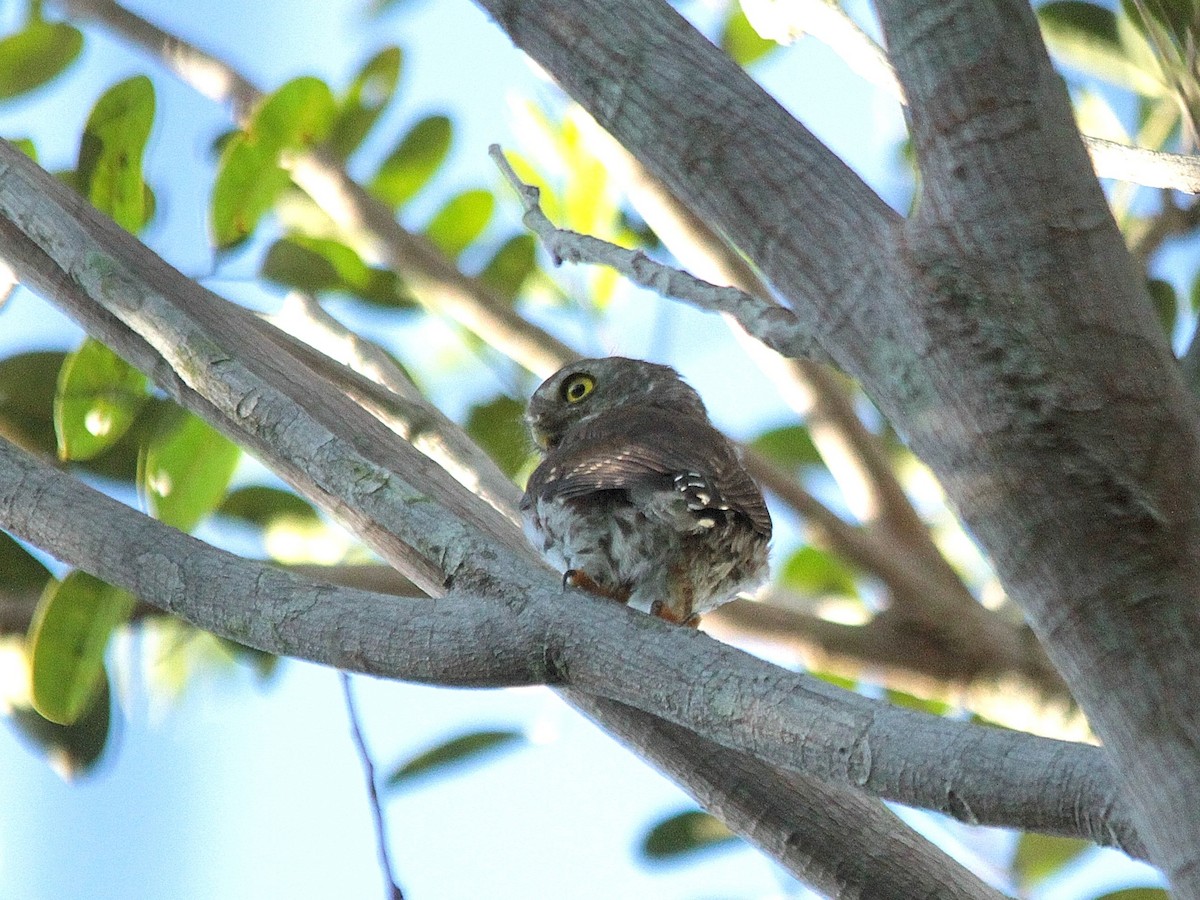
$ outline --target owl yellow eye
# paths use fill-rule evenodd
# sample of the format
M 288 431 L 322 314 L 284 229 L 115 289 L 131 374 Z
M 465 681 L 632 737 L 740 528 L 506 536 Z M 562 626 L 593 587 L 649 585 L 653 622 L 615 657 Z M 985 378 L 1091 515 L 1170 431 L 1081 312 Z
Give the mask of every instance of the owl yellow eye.
M 565 380 L 560 391 L 561 398 L 568 403 L 578 403 L 591 394 L 595 386 L 595 379 L 590 375 L 583 373 L 578 373 Z

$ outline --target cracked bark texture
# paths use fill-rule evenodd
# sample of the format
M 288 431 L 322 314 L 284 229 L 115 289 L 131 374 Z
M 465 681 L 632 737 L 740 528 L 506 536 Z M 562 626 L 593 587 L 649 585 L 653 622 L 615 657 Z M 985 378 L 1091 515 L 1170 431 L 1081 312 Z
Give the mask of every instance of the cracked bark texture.
M 1196 410 L 1091 170 L 1061 80 L 1049 64 L 1029 6 L 1017 0 L 893 0 L 879 4 L 890 56 L 906 92 L 922 185 L 915 216 L 904 222 L 805 129 L 665 4 L 646 0 L 560 4 L 545 0 L 478 0 L 513 38 L 670 190 L 746 252 L 837 363 L 854 376 L 940 479 L 1083 707 L 1123 777 L 1143 833 L 1179 897 L 1200 897 L 1200 824 L 1193 807 L 1200 790 L 1200 643 L 1200 435 Z

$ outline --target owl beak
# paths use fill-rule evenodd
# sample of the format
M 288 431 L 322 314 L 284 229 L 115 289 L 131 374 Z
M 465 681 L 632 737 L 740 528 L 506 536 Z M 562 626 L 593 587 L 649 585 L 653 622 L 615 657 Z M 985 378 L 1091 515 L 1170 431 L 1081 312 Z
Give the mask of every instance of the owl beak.
M 551 435 L 535 422 L 530 422 L 530 429 L 533 439 L 543 452 L 551 450 Z

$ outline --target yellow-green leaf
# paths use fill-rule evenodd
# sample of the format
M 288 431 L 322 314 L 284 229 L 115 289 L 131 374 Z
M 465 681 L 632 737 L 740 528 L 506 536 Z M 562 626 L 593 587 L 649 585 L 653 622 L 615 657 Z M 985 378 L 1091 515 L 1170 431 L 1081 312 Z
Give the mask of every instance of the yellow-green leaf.
M 702 811 L 694 810 L 669 816 L 653 826 L 640 842 L 640 854 L 646 861 L 667 862 L 704 850 L 737 843 L 740 839 L 716 818 Z
M 183 413 L 167 418 L 156 431 L 145 449 L 141 462 L 139 482 L 153 514 L 164 522 L 185 531 L 190 531 L 207 515 L 216 509 L 226 491 L 240 454 L 238 447 L 202 420 L 192 415 Z
M 114 629 L 128 618 L 135 604 L 132 596 L 85 573 L 76 570 L 61 582 L 50 582 L 43 594 L 30 627 L 29 644 L 33 703 L 36 710 L 49 721 L 65 725 L 75 722 L 93 699 L 103 679 L 103 660 L 109 638 Z
M 1038 19 L 1049 48 L 1067 63 L 1110 83 L 1129 88 L 1150 97 L 1164 95 L 1167 90 L 1157 66 L 1145 45 L 1144 37 L 1126 25 L 1111 10 L 1083 0 L 1054 0 L 1037 8 Z
M 23 704 L 12 707 L 10 720 L 21 737 L 47 758 L 51 766 L 64 780 L 71 781 L 91 771 L 102 756 L 110 735 L 112 711 L 108 679 L 103 671 L 93 698 L 79 717 L 69 725 L 61 725 L 48 720 L 34 709 Z
M 1012 864 L 1013 871 L 1019 883 L 1027 892 L 1037 883 L 1060 870 L 1069 862 L 1094 845 L 1089 842 L 1074 838 L 1060 837 L 1031 832 L 1021 835 Z
M 136 76 L 115 85 L 103 94 L 93 108 L 82 135 L 76 170 L 77 183 L 95 207 L 111 217 L 126 230 L 136 234 L 149 220 L 147 189 L 143 180 L 142 158 L 155 115 L 155 97 L 152 82 L 146 76 Z
M 0 360 L 0 435 L 27 449 L 42 453 L 53 454 L 56 445 L 53 424 L 53 408 L 56 382 L 66 354 L 55 351 L 34 351 Z
M 272 281 L 312 294 L 334 291 L 352 295 L 372 303 L 390 307 L 412 307 L 415 303 L 408 295 L 400 278 L 393 271 L 367 265 L 355 250 L 336 240 L 294 233 L 273 243 L 263 262 L 262 274 Z
M 451 198 L 435 215 L 426 228 L 426 234 L 448 257 L 455 258 L 481 235 L 491 218 L 496 198 L 486 189 L 475 189 L 465 191 Z
M 61 74 L 78 56 L 84 44 L 81 31 L 66 23 L 45 21 L 35 17 L 28 22 L 23 30 L 0 39 L 0 99 L 13 97 L 37 88 Z
M 412 127 L 395 149 L 384 161 L 369 186 L 370 191 L 379 199 L 395 208 L 401 207 L 419 192 L 430 180 L 444 161 L 450 149 L 452 140 L 452 126 L 449 118 L 443 115 L 434 115 L 421 120 Z
M 718 44 L 739 65 L 748 66 L 773 50 L 778 46 L 774 41 L 761 37 L 750 23 L 740 5 L 734 4 L 725 22 Z
M 399 81 L 403 58 L 401 49 L 393 46 L 380 51 L 366 63 L 350 85 L 340 105 L 327 142 L 331 151 L 343 160 L 359 147 L 393 97 Z
M 60 459 L 83 460 L 92 458 L 115 444 L 126 433 L 147 398 L 147 378 L 107 347 L 88 337 L 76 351 L 67 356 L 59 373 L 54 401 L 54 423 Z
M 210 223 L 214 241 L 221 250 L 233 247 L 250 236 L 290 183 L 290 177 L 280 166 L 280 157 L 286 151 L 306 148 L 324 139 L 332 126 L 337 107 L 328 86 L 316 78 L 303 77 L 289 82 L 265 99 L 256 110 L 247 129 L 228 138 L 222 146 L 210 204 Z
M 502 245 L 480 273 L 479 278 L 508 299 L 515 300 L 527 278 L 536 270 L 536 241 L 531 234 L 520 234 L 511 238 Z
M 440 774 L 446 770 L 462 766 L 470 762 L 478 762 L 503 750 L 513 749 L 525 742 L 523 732 L 506 729 L 502 730 L 483 730 L 461 735 L 446 741 L 415 756 L 393 770 L 385 782 L 391 788 L 399 788 L 418 778 L 434 774 Z

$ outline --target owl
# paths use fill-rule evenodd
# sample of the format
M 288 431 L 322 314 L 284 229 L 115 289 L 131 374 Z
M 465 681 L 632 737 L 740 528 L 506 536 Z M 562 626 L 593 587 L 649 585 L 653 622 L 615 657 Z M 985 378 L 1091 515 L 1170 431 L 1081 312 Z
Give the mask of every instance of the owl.
M 670 367 L 622 357 L 583 360 L 564 367 L 533 392 L 526 421 L 545 458 L 531 475 L 521 505 L 526 531 L 534 546 L 565 575 L 563 582 L 637 608 L 670 622 L 694 626 L 703 613 L 760 584 L 765 577 L 772 522 L 761 492 L 743 466 L 734 447 L 710 422 L 701 397 Z

